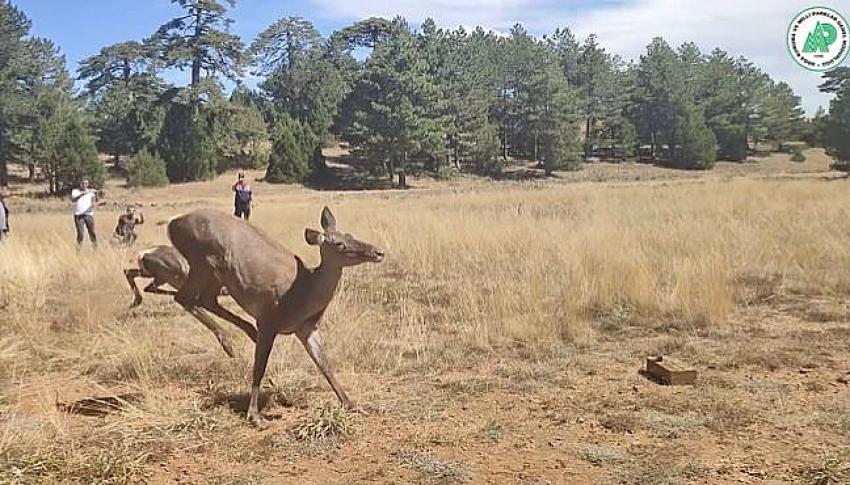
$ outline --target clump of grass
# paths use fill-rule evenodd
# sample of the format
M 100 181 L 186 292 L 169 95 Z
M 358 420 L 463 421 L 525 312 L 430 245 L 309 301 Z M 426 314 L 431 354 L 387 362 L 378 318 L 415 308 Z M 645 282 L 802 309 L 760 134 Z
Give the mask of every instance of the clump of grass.
M 618 483 L 625 485 L 679 485 L 683 483 L 703 483 L 710 470 L 698 464 L 682 464 L 657 462 L 646 460 L 641 460 L 614 474 Z
M 609 430 L 619 433 L 631 433 L 635 431 L 639 424 L 639 420 L 636 414 L 627 412 L 617 412 L 613 413 L 608 413 L 600 419 L 600 425 Z
M 836 453 L 823 457 L 819 463 L 803 467 L 798 470 L 798 477 L 805 483 L 813 485 L 834 485 L 850 483 L 850 448 L 844 448 Z
M 471 480 L 471 474 L 467 467 L 460 463 L 441 459 L 428 453 L 414 450 L 404 450 L 394 454 L 394 456 L 402 466 L 416 470 L 425 482 L 439 484 L 463 483 Z
M 654 411 L 644 418 L 643 422 L 644 426 L 666 438 L 673 439 L 681 437 L 684 434 L 704 425 L 706 420 L 693 413 L 672 414 Z
M 150 475 L 148 464 L 150 455 L 147 451 L 137 449 L 131 441 L 117 439 L 117 435 L 104 439 L 98 439 L 88 442 L 83 441 L 75 443 L 48 442 L 41 446 L 32 447 L 26 446 L 6 448 L 0 455 L 0 483 L 38 483 L 46 481 L 99 484 L 144 483 Z
M 490 421 L 479 431 L 482 437 L 489 441 L 496 442 L 500 441 L 503 435 L 503 427 L 498 422 L 494 421 Z
M 627 458 L 625 454 L 615 449 L 599 445 L 590 445 L 584 447 L 580 450 L 579 455 L 583 460 L 595 465 L 612 464 L 624 462 Z
M 754 404 L 750 401 L 746 401 L 725 390 L 717 390 L 701 397 L 697 403 L 697 407 L 708 413 L 710 417 L 705 423 L 708 427 L 718 432 L 728 432 L 739 431 L 757 422 L 758 414 Z
M 333 440 L 331 441 L 337 441 L 353 434 L 355 427 L 355 421 L 353 415 L 349 412 L 339 407 L 325 405 L 314 410 L 307 416 L 294 426 L 292 433 L 295 438 L 300 441 L 312 442 Z
M 598 308 L 591 310 L 599 322 L 599 329 L 603 332 L 616 335 L 624 330 L 633 323 L 637 316 L 635 307 L 627 302 L 616 302 L 606 308 Z
M 836 432 L 850 438 L 850 405 L 845 404 L 843 405 L 825 407 L 816 421 L 819 426 L 826 431 Z
M 207 483 L 211 485 L 258 485 L 264 483 L 263 477 L 258 474 L 253 474 L 246 476 L 239 474 L 231 474 L 227 475 L 224 475 L 212 477 Z

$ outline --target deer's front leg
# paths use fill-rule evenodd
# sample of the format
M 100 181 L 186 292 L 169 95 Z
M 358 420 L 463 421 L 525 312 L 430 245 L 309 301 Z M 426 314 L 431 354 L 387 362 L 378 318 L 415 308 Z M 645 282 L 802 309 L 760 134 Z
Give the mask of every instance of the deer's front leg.
M 255 347 L 255 351 L 250 399 L 247 415 L 248 419 L 259 428 L 263 428 L 267 427 L 266 421 L 259 412 L 258 408 L 261 382 L 266 370 L 267 364 L 277 333 L 266 329 L 270 328 L 258 321 L 258 329 L 257 342 Z
M 320 314 L 314 321 L 310 322 L 296 332 L 297 336 L 311 358 L 320 370 L 334 391 L 340 401 L 345 408 L 351 411 L 361 411 L 354 402 L 350 400 L 346 393 L 336 379 L 323 349 L 321 335 L 316 327 L 316 323 L 321 316 Z

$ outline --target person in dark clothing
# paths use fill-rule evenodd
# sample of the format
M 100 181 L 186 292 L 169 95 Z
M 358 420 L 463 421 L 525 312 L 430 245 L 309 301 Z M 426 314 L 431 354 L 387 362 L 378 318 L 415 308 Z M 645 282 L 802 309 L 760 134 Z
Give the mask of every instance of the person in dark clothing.
M 128 206 L 125 213 L 119 216 L 117 224 L 114 232 L 113 239 L 117 244 L 122 245 L 129 246 L 133 244 L 137 238 L 134 227 L 138 224 L 144 224 L 144 218 L 143 213 L 132 206 Z
M 9 229 L 9 210 L 8 205 L 6 199 L 8 196 L 7 189 L 4 187 L 0 187 L 0 241 L 8 237 Z
M 240 172 L 238 175 L 238 181 L 231 187 L 235 194 L 234 201 L 235 209 L 234 216 L 238 218 L 243 218 L 247 221 L 249 219 L 251 211 L 252 193 L 251 186 L 245 181 L 244 174 Z

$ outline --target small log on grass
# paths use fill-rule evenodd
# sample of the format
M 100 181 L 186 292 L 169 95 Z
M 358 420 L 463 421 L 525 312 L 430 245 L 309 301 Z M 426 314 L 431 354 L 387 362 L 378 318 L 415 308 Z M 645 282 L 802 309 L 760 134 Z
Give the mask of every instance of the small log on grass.
M 685 364 L 669 357 L 656 356 L 646 358 L 646 375 L 657 382 L 666 385 L 691 385 L 695 383 L 697 376 L 697 371 L 691 368 Z

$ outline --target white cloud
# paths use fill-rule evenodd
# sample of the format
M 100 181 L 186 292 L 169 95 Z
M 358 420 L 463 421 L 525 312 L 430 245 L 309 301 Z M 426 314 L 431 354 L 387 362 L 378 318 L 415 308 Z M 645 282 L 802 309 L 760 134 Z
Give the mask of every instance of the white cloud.
M 374 0 L 354 1 L 343 4 L 330 0 L 311 0 L 325 16 L 338 19 L 353 19 L 376 15 L 387 17 L 402 15 L 415 24 L 431 16 L 441 25 L 449 27 L 481 25 L 496 31 L 507 31 L 513 23 L 521 23 L 532 32 L 539 34 L 551 32 L 557 27 L 570 27 L 580 40 L 593 32 L 608 50 L 629 59 L 637 59 L 654 36 L 661 36 L 675 46 L 687 41 L 696 42 L 705 53 L 719 47 L 735 55 L 743 55 L 770 74 L 774 79 L 786 81 L 801 96 L 807 112 L 811 115 L 819 105 L 828 106 L 829 96 L 818 92 L 819 75 L 802 69 L 790 58 L 785 45 L 786 29 L 792 17 L 802 9 L 820 3 L 812 0 L 720 0 L 635 0 L 608 5 L 576 0 L 401 0 L 394 2 Z M 850 17 L 850 0 L 832 3 L 835 8 Z
M 592 10 L 576 17 L 572 25 L 578 37 L 583 37 L 591 33 L 597 33 L 600 43 L 610 50 L 627 58 L 637 59 L 653 36 L 661 35 L 674 46 L 689 41 L 696 42 L 705 53 L 718 46 L 734 55 L 742 55 L 767 72 L 775 79 L 787 82 L 803 100 L 804 108 L 812 115 L 819 105 L 828 106 L 829 96 L 818 92 L 817 87 L 820 82 L 820 75 L 806 70 L 797 65 L 789 55 L 785 42 L 786 30 L 791 19 L 800 11 L 812 5 L 811 0 L 787 0 L 780 2 L 768 0 L 714 0 L 709 2 L 666 0 L 641 0 L 633 5 Z M 845 13 L 850 14 L 850 8 L 845 8 Z
M 383 0 L 358 0 L 342 3 L 331 0 L 312 0 L 318 6 L 325 16 L 335 18 L 361 18 L 376 16 L 391 18 L 396 15 L 401 15 L 412 22 L 419 22 L 431 16 L 443 26 L 454 27 L 462 25 L 503 26 L 505 21 L 523 10 L 532 9 L 541 0 L 398 0 L 394 2 L 387 2 Z

